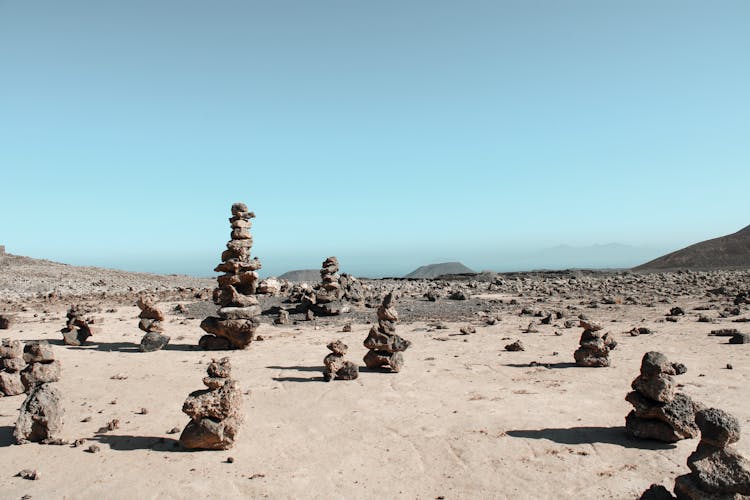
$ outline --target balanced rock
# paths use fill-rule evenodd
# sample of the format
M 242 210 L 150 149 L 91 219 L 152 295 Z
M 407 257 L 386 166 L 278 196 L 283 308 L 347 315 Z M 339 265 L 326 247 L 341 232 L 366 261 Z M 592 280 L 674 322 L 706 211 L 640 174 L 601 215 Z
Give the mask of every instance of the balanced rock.
M 342 380 L 353 380 L 358 377 L 359 369 L 358 365 L 350 361 L 344 360 L 344 356 L 348 350 L 348 346 L 339 340 L 328 344 L 327 347 L 331 352 L 324 359 L 325 368 L 323 374 L 325 380 L 330 381 L 335 379 Z
M 261 262 L 256 258 L 251 258 L 250 252 L 253 242 L 250 230 L 255 213 L 249 211 L 245 203 L 234 203 L 231 208 L 232 216 L 229 220 L 231 228 L 230 240 L 227 244 L 227 248 L 221 255 L 222 262 L 214 270 L 225 273 L 217 278 L 218 286 L 213 293 L 213 301 L 219 308 L 217 316 L 209 316 L 199 325 L 207 334 L 200 338 L 199 346 L 207 350 L 240 349 L 246 348 L 252 341 L 259 322 L 257 318 L 262 310 L 255 295 L 259 278 L 257 270 L 261 268 Z
M 137 301 L 137 305 L 141 310 L 139 317 L 139 328 L 146 333 L 142 339 L 139 347 L 142 352 L 151 352 L 159 350 L 163 348 L 168 344 L 170 337 L 161 333 L 163 330 L 162 323 L 165 318 L 163 312 L 157 308 L 153 297 L 145 295 L 141 295 Z
M 19 341 L 6 338 L 1 340 L 0 347 L 0 397 L 5 396 L 14 396 L 24 393 L 24 387 L 21 380 L 20 372 L 27 366 L 22 356 L 23 352 L 23 344 Z
M 688 457 L 687 463 L 692 473 L 676 478 L 674 492 L 679 500 L 715 499 L 719 500 L 730 499 L 750 499 L 750 461 L 731 446 L 740 439 L 740 423 L 735 417 L 719 409 L 711 408 L 698 411 L 695 420 L 701 433 L 701 439 L 695 452 Z
M 66 325 L 61 331 L 65 345 L 78 346 L 82 346 L 92 334 L 91 330 L 87 322 L 83 317 L 84 312 L 78 305 L 72 305 L 67 312 L 67 320 Z
M 391 291 L 385 297 L 377 310 L 378 326 L 373 326 L 364 342 L 364 346 L 370 351 L 364 357 L 365 366 L 372 369 L 383 367 L 387 367 L 394 372 L 399 372 L 403 365 L 403 353 L 412 343 L 402 338 L 395 333 L 395 326 L 398 319 L 398 314 L 394 305 L 394 295 Z
M 20 444 L 28 441 L 43 442 L 56 440 L 62 427 L 64 410 L 61 401 L 61 395 L 54 382 L 58 381 L 60 376 L 60 368 L 59 361 L 55 360 L 51 346 L 45 341 L 28 343 L 24 348 L 23 358 L 27 365 L 21 372 L 21 381 L 28 395 L 21 407 L 20 414 L 15 426 L 14 435 L 16 442 Z
M 670 443 L 698 436 L 698 429 L 695 423 L 695 413 L 698 407 L 686 394 L 677 392 L 672 376 L 678 373 L 676 368 L 682 365 L 670 363 L 664 354 L 653 351 L 646 353 L 642 359 L 640 374 L 632 383 L 633 390 L 624 398 L 635 407 L 626 417 L 626 431 L 634 437 L 658 440 Z
M 600 334 L 601 326 L 595 323 L 585 320 L 580 320 L 580 326 L 584 329 L 579 342 L 579 347 L 574 353 L 576 365 L 586 367 L 606 367 L 610 365 L 609 352 L 615 348 L 617 344 L 608 333 Z
M 184 449 L 224 450 L 232 447 L 243 418 L 241 411 L 242 407 L 242 395 L 237 381 L 231 378 L 231 367 L 229 358 L 223 358 L 219 360 L 212 360 L 207 369 L 207 376 L 202 380 L 207 389 L 195 391 L 189 395 L 183 406 L 182 411 L 190 416 L 191 420 L 184 429 L 179 440 Z

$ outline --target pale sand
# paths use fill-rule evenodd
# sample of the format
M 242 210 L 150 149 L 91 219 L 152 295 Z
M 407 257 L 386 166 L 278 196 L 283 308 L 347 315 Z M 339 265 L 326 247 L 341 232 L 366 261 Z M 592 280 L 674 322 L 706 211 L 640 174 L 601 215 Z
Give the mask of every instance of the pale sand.
M 731 323 L 709 324 L 694 322 L 695 313 L 676 324 L 657 322 L 670 307 L 615 306 L 585 311 L 619 339 L 611 368 L 571 368 L 581 330 L 540 326 L 537 335 L 519 332 L 531 319 L 507 314 L 497 326 L 478 327 L 476 335 L 456 335 L 461 324 L 451 324 L 449 330 L 426 331 L 424 324 L 400 324 L 397 333 L 412 341 L 403 371 L 397 375 L 363 371 L 357 381 L 323 383 L 320 373 L 327 342 L 340 338 L 350 347 L 347 359 L 361 363 L 368 324 L 355 324 L 353 333 L 341 333 L 334 326 L 262 327 L 258 333 L 267 338 L 242 352 L 210 353 L 190 349 L 200 337 L 199 318 L 182 324 L 170 314 L 164 329 L 173 338 L 167 351 L 138 353 L 137 308 L 119 307 L 117 313 L 100 313 L 92 346 L 77 348 L 55 345 L 63 370 L 59 386 L 66 400 L 64 439 L 88 438 L 84 446 L 12 445 L 12 430 L 23 396 L 0 398 L 0 498 L 17 498 L 27 494 L 35 498 L 422 498 L 635 498 L 654 481 L 672 488 L 675 476 L 687 473 L 686 458 L 697 446 L 697 440 L 683 441 L 674 446 L 628 439 L 624 434 L 624 418 L 631 408 L 624 400 L 645 351 L 658 350 L 688 366 L 688 373 L 675 378 L 694 399 L 736 414 L 747 430 L 737 448 L 750 455 L 748 379 L 749 345 L 726 345 L 727 339 L 706 336 L 712 328 L 745 326 Z M 182 452 L 172 446 L 179 434 L 166 434 L 173 427 L 183 428 L 189 418 L 179 411 L 187 394 L 202 387 L 207 361 L 228 354 L 242 389 L 252 391 L 245 398 L 246 421 L 234 449 L 227 451 Z M 59 308 L 44 323 L 27 311 L 11 330 L 0 331 L 0 337 L 59 340 L 65 310 Z M 503 336 L 524 341 L 526 352 L 505 353 Z M 623 333 L 633 326 L 650 326 L 658 333 L 634 338 Z M 25 468 L 38 469 L 42 478 L 34 482 L 12 476 Z M 97 430 L 115 417 L 120 419 L 120 429 L 98 435 Z M 562 364 L 548 368 L 522 366 L 534 361 Z M 83 452 L 93 442 L 102 448 L 98 454 Z M 687 311 L 700 302 L 680 302 Z M 111 380 L 116 373 L 128 375 L 126 380 Z

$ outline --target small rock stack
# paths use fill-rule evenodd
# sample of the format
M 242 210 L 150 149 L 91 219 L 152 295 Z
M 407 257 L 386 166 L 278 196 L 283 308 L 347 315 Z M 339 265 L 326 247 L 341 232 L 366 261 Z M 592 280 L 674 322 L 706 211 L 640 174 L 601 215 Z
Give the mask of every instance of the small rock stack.
M 685 393 L 677 393 L 672 375 L 684 373 L 684 365 L 671 363 L 662 353 L 652 351 L 646 353 L 643 357 L 639 375 L 632 383 L 633 390 L 624 398 L 635 407 L 626 417 L 626 431 L 634 437 L 657 440 L 670 443 L 699 436 L 695 421 L 695 413 L 698 407 Z
M 234 203 L 231 208 L 232 216 L 229 220 L 231 225 L 231 239 L 221 257 L 222 263 L 215 268 L 215 272 L 224 272 L 217 279 L 218 285 L 213 294 L 213 302 L 219 306 L 218 317 L 207 317 L 199 326 L 208 333 L 199 340 L 200 347 L 207 350 L 244 349 L 252 342 L 259 323 L 257 317 L 262 312 L 255 294 L 259 277 L 256 271 L 262 267 L 259 259 L 250 257 L 253 240 L 250 233 L 251 221 L 255 216 L 244 203 Z
M 580 327 L 585 328 L 579 342 L 580 346 L 574 353 L 576 365 L 586 367 L 606 367 L 610 365 L 609 352 L 615 348 L 617 344 L 607 333 L 602 335 L 598 333 L 602 328 L 600 325 L 586 320 L 580 320 Z
M 140 343 L 140 350 L 143 352 L 153 352 L 161 349 L 168 344 L 170 337 L 163 334 L 162 322 L 165 318 L 163 312 L 157 308 L 153 297 L 145 295 L 141 295 L 137 301 L 137 306 L 141 309 L 139 325 L 140 329 L 146 332 Z
M 23 352 L 23 344 L 19 341 L 6 338 L 1 341 L 0 348 L 0 397 L 5 396 L 14 396 L 24 393 L 24 387 L 21 381 L 20 372 L 27 366 L 22 356 Z
M 378 327 L 373 326 L 364 342 L 364 346 L 370 350 L 364 357 L 364 362 L 369 369 L 388 367 L 395 372 L 399 372 L 403 365 L 403 352 L 411 345 L 410 341 L 406 340 L 395 334 L 395 325 L 398 320 L 398 314 L 393 303 L 394 299 L 393 292 L 389 292 L 384 298 L 377 311 Z
M 344 356 L 348 350 L 348 346 L 339 340 L 328 344 L 327 347 L 332 352 L 324 358 L 324 363 L 325 367 L 323 374 L 325 380 L 330 381 L 335 379 L 342 380 L 353 380 L 358 378 L 358 365 L 350 361 L 344 360 Z
M 50 345 L 45 341 L 29 342 L 24 348 L 23 359 L 28 365 L 21 371 L 21 380 L 28 395 L 21 407 L 20 414 L 15 426 L 14 435 L 17 443 L 21 444 L 29 441 L 40 442 L 49 442 L 57 439 L 62 427 L 64 410 L 61 403 L 61 395 L 54 383 L 59 380 L 61 370 L 59 361 L 54 359 L 54 353 Z
M 332 316 L 341 314 L 349 311 L 349 306 L 343 302 L 343 290 L 340 281 L 342 277 L 338 274 L 339 268 L 339 263 L 337 257 L 333 256 L 327 258 L 322 264 L 320 272 L 321 282 L 313 292 L 306 293 L 303 297 L 303 303 L 318 316 Z M 347 278 L 347 286 L 351 285 L 349 278 Z
M 82 346 L 92 334 L 91 330 L 88 324 L 83 318 L 84 311 L 78 305 L 72 305 L 67 312 L 67 321 L 66 325 L 61 331 L 65 345 L 78 346 Z
M 687 463 L 692 473 L 676 478 L 674 492 L 679 500 L 733 499 L 750 499 L 750 461 L 729 445 L 740 440 L 741 429 L 739 421 L 733 416 L 719 409 L 710 408 L 697 411 L 696 422 L 701 433 L 701 438 L 696 451 L 688 457 Z
M 183 406 L 182 411 L 192 418 L 184 429 L 179 440 L 181 445 L 186 449 L 224 450 L 232 447 L 240 425 L 243 419 L 241 412 L 242 402 L 242 395 L 237 381 L 231 378 L 231 367 L 229 359 L 225 357 L 218 361 L 213 359 L 207 369 L 207 376 L 202 379 L 208 389 L 195 391 L 189 395 Z

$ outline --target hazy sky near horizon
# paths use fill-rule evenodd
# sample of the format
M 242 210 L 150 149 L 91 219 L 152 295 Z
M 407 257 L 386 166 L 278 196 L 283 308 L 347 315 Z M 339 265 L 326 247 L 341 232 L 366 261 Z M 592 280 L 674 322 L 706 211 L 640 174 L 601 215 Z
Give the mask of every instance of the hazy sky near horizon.
M 459 260 L 476 269 L 520 269 L 532 254 L 557 245 L 586 246 L 616 242 L 637 247 L 639 259 L 748 226 L 750 174 L 750 2 L 744 1 L 415 1 L 202 1 L 0 0 L 0 242 L 12 253 L 67 262 L 139 270 L 210 275 L 228 237 L 229 205 L 243 200 L 256 212 L 254 253 L 263 261 L 266 274 L 319 266 L 327 255 L 339 255 L 344 271 L 375 276 L 402 274 L 424 263 Z M 611 257 L 611 266 L 632 265 L 627 258 Z M 564 265 L 548 252 L 544 267 Z

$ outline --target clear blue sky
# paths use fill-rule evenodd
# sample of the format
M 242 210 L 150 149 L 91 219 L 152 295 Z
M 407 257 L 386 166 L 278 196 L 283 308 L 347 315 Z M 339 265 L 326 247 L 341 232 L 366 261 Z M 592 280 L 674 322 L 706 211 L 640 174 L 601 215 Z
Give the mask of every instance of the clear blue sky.
M 401 274 L 426 263 L 457 259 L 474 268 L 522 268 L 522 257 L 558 245 L 586 246 L 616 242 L 658 252 L 738 230 L 750 223 L 750 1 L 580 1 L 347 1 L 0 0 L 0 240 L 10 252 L 72 263 L 140 270 L 210 275 L 229 234 L 227 219 L 231 202 L 244 200 L 256 213 L 254 249 L 268 274 L 318 266 L 327 255 L 339 255 L 343 270 L 364 275 Z

